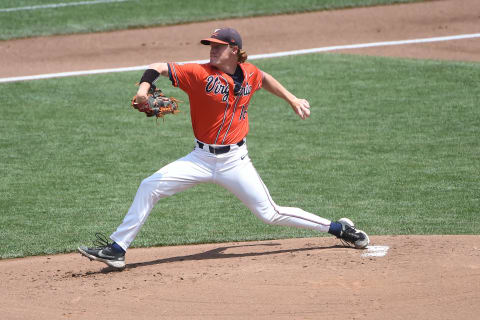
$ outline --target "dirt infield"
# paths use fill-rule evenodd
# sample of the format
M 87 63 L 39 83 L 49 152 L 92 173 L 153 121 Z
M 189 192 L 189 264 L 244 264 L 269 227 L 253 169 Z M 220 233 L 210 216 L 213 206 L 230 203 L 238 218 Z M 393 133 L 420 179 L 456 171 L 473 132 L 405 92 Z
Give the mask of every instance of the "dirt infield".
M 2 296 L 0 302 L 3 319 L 380 319 L 476 319 L 480 310 L 480 248 L 478 236 L 409 236 L 405 237 L 372 237 L 373 244 L 390 247 L 385 257 L 363 257 L 368 251 L 343 248 L 336 239 L 330 237 L 241 243 L 215 244 L 144 249 L 132 249 L 128 254 L 128 268 L 122 272 L 110 272 L 100 263 L 94 263 L 76 254 L 26 258 L 0 262 L 0 276 L 2 280 Z
M 332 237 L 239 243 L 212 244 L 128 250 L 126 271 L 113 272 L 100 263 L 91 262 L 77 254 L 31 257 L 22 259 L 0 260 L 0 306 L 2 319 L 405 319 L 476 319 L 480 313 L 480 236 L 372 236 L 372 250 L 357 250 L 343 247 Z M 480 13 L 477 0 L 447 0 L 414 4 L 323 12 L 183 25 L 171 27 L 94 34 L 31 39 L 0 42 L 0 77 L 6 77 L 91 69 L 137 66 L 159 61 L 205 59 L 209 51 L 197 41 L 219 26 L 230 25 L 241 30 L 248 53 L 254 54 L 347 44 L 425 38 L 480 32 Z M 342 51 L 347 53 L 472 61 L 480 61 L 480 38 L 465 40 Z M 78 239 L 80 244 L 89 239 Z M 360 226 L 367 231 L 369 226 Z

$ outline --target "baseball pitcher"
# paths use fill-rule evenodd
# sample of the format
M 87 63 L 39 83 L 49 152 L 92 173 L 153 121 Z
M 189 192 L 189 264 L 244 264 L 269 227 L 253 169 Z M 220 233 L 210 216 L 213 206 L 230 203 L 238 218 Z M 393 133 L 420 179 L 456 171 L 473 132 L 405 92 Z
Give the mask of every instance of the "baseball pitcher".
M 286 101 L 301 119 L 307 119 L 310 115 L 310 106 L 307 100 L 298 98 L 289 91 L 272 76 L 247 62 L 247 53 L 243 50 L 241 36 L 235 29 L 229 28 L 216 29 L 211 36 L 202 40 L 202 44 L 210 46 L 210 62 L 205 64 L 153 63 L 142 75 L 137 93 L 132 103 L 135 108 L 149 116 L 163 116 L 162 108 L 168 107 L 168 113 L 175 113 L 178 107 L 176 101 L 162 96 L 156 99 L 156 82 L 160 76 L 168 78 L 172 84 L 187 93 L 190 101 L 191 121 L 195 138 L 193 151 L 182 158 L 170 163 L 142 181 L 131 206 L 123 221 L 110 236 L 111 242 L 98 234 L 95 248 L 79 247 L 79 252 L 90 259 L 102 262 L 112 267 L 120 269 L 125 268 L 125 253 L 147 219 L 154 205 L 161 199 L 175 194 L 201 183 L 215 183 L 229 190 L 241 201 L 263 222 L 274 225 L 311 229 L 332 234 L 346 243 L 358 248 L 364 248 L 370 243 L 366 233 L 356 229 L 351 220 L 344 218 L 334 222 L 305 211 L 299 208 L 279 206 L 273 200 L 248 155 L 246 139 L 249 129 L 248 111 L 253 94 L 262 88 Z

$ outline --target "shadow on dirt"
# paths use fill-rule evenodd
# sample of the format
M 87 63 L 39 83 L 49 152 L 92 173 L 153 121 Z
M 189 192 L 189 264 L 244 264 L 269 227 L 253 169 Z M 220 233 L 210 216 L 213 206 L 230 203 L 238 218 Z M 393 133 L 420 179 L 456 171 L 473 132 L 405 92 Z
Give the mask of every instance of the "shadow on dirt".
M 215 259 L 223 259 L 234 258 L 251 257 L 277 254 L 301 252 L 317 250 L 323 250 L 341 248 L 346 248 L 341 245 L 337 245 L 325 247 L 308 247 L 293 249 L 272 250 L 257 252 L 235 253 L 225 253 L 226 250 L 250 247 L 257 247 L 261 246 L 266 247 L 282 246 L 280 243 L 270 243 L 268 244 L 255 244 L 249 245 L 227 246 L 220 247 L 200 253 L 190 255 L 180 256 L 158 259 L 150 261 L 127 264 L 124 270 L 120 270 L 109 267 L 103 268 L 102 270 L 94 272 L 88 272 L 84 274 L 76 274 L 76 276 L 88 276 L 103 273 L 103 274 L 137 268 L 168 263 L 187 261 L 191 261 Z

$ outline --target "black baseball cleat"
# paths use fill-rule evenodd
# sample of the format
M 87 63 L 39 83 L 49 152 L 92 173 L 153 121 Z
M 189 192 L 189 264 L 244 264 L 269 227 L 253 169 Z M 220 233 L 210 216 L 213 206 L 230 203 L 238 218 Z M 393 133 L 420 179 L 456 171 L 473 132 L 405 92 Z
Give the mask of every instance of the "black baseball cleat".
M 92 248 L 89 248 L 85 246 L 81 246 L 77 248 L 80 253 L 91 260 L 99 261 L 104 263 L 116 269 L 125 269 L 125 253 L 123 252 L 119 253 L 113 250 L 112 245 L 114 243 L 110 243 L 104 235 L 97 233 L 96 235 L 97 239 L 93 242 L 96 247 Z
M 353 245 L 356 249 L 363 249 L 367 247 L 370 241 L 368 235 L 364 231 L 356 229 L 353 223 L 349 218 L 343 218 L 338 221 L 342 226 L 342 230 L 340 236 L 338 237 L 344 244 L 349 246 Z

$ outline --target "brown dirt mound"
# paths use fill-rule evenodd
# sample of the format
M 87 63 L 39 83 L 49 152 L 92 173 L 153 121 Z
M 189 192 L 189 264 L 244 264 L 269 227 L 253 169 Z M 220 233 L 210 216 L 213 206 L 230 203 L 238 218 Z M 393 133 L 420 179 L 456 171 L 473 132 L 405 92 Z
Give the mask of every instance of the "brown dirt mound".
M 2 281 L 0 305 L 3 319 L 272 319 L 475 319 L 480 311 L 480 236 L 372 236 L 372 245 L 390 247 L 385 257 L 364 257 L 368 251 L 342 247 L 336 239 L 332 237 L 239 243 L 213 244 L 128 250 L 127 270 L 122 272 L 110 271 L 104 264 L 90 261 L 77 254 L 37 257 L 0 261 L 0 277 Z
M 0 261 L 0 306 L 3 319 L 316 319 L 476 319 L 480 311 L 480 236 L 398 236 L 394 237 L 372 237 L 373 245 L 390 247 L 384 257 L 362 256 L 367 252 L 341 247 L 336 239 L 329 237 L 241 243 L 215 244 L 128 250 L 128 268 L 122 272 L 110 272 L 103 264 L 91 262 L 77 254 L 25 258 Z M 0 77 L 6 77 L 91 69 L 137 66 L 159 61 L 181 61 L 206 58 L 208 49 L 198 44 L 198 40 L 220 25 L 231 25 L 242 32 L 249 54 L 255 54 L 336 45 L 433 37 L 480 32 L 480 14 L 476 8 L 477 0 L 446 0 L 403 5 L 212 22 L 169 27 L 84 35 L 49 37 L 0 42 Z M 419 58 L 480 61 L 480 40 L 476 38 L 429 44 L 420 44 L 344 51 L 351 53 Z

